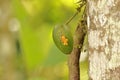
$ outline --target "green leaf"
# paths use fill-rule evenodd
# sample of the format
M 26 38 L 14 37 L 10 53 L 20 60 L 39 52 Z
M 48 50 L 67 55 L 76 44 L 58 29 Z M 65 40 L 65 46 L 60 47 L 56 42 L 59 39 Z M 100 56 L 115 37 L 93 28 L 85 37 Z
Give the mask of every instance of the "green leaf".
M 53 38 L 54 42 L 58 48 L 59 49 L 64 53 L 66 54 L 70 54 L 72 50 L 73 46 L 73 38 L 69 28 L 67 25 L 56 25 L 53 30 Z

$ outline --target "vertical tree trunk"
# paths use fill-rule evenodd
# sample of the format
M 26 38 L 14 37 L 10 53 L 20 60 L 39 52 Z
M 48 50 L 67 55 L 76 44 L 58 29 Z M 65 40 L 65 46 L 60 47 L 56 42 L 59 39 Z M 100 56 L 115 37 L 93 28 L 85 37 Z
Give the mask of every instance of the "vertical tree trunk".
M 90 80 L 120 80 L 120 0 L 88 0 L 88 18 L 87 16 L 88 24 L 88 32 L 89 50 L 89 72 Z

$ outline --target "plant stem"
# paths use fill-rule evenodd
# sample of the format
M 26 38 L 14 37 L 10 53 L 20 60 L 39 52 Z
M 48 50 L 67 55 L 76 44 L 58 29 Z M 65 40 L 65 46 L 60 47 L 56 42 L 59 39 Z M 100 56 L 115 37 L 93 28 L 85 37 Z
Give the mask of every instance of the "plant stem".
M 80 80 L 80 75 L 79 62 L 81 50 L 83 44 L 84 38 L 84 37 L 86 33 L 84 32 L 85 28 L 84 26 L 81 26 L 81 24 L 79 24 L 75 32 L 74 39 L 73 49 L 70 55 L 69 56 L 68 61 L 69 75 L 69 80 Z
M 73 19 L 79 12 L 77 11 L 66 23 L 64 24 L 68 25 Z
M 64 24 L 68 25 L 73 19 L 77 14 L 78 16 L 78 14 L 81 10 L 81 8 L 86 4 L 84 3 L 80 5 L 81 6 L 77 8 L 77 12 L 75 13 L 74 14 L 69 20 L 68 18 L 68 21 Z

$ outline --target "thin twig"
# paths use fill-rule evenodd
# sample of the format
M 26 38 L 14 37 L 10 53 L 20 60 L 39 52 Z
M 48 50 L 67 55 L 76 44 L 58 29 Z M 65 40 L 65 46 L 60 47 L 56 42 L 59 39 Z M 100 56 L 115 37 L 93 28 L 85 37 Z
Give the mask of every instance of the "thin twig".
M 77 8 L 77 12 L 75 13 L 74 14 L 71 18 L 70 16 L 70 20 L 69 18 L 68 21 L 64 24 L 68 25 L 73 19 L 77 14 L 78 16 L 78 14 L 81 10 L 81 8 L 86 4 L 84 3 L 82 4 Z
M 78 15 L 79 12 L 78 11 L 65 23 L 67 25 L 71 22 L 76 15 Z

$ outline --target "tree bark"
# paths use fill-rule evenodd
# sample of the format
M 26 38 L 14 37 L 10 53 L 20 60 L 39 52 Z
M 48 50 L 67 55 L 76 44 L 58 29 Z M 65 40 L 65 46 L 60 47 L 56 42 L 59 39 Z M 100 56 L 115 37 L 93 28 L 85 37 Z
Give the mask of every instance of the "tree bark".
M 79 64 L 80 52 L 82 51 L 80 51 L 82 47 L 84 39 L 84 37 L 86 33 L 84 32 L 85 28 L 85 26 L 83 26 L 80 24 L 78 24 L 78 26 L 75 32 L 74 39 L 73 49 L 70 55 L 69 56 L 68 62 L 69 72 L 69 80 L 80 80 L 80 73 Z
M 88 33 L 89 51 L 89 76 L 90 80 L 120 80 L 120 0 L 88 0 L 88 14 L 87 18 L 88 26 Z

